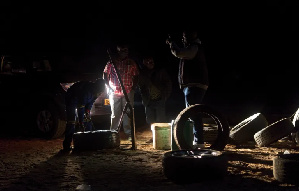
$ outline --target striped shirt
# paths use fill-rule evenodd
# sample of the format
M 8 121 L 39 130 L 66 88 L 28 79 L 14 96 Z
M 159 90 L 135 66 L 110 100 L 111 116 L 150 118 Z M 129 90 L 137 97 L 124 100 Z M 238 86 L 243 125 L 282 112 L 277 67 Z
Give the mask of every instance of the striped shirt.
M 117 60 L 114 62 L 114 66 L 117 67 L 120 76 L 123 84 L 127 93 L 127 94 L 132 90 L 133 84 L 133 76 L 139 75 L 139 71 L 137 65 L 135 61 L 129 58 L 127 58 L 123 60 Z M 109 81 L 109 85 L 111 86 L 114 91 L 115 94 L 123 95 L 122 89 L 120 84 L 118 80 L 118 78 L 112 63 L 108 62 L 105 67 L 104 69 L 104 73 L 107 73 Z

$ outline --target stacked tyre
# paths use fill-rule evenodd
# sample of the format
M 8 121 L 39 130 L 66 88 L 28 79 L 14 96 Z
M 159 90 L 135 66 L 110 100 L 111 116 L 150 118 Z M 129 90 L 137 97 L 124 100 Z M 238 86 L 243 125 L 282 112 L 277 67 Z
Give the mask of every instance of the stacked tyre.
M 292 184 L 299 185 L 299 154 L 295 153 L 291 153 L 293 154 L 280 154 L 273 158 L 273 175 L 275 179 L 279 182 L 284 183 L 288 183 Z
M 74 150 L 79 151 L 89 150 L 93 150 L 110 149 L 119 148 L 120 144 L 120 137 L 118 132 L 117 131 L 105 130 L 95 130 L 97 131 L 92 131 L 80 132 L 74 133 L 73 138 L 73 140 Z
M 220 151 L 209 149 L 201 149 L 197 150 L 187 150 L 169 151 L 164 154 L 162 163 L 164 175 L 170 180 L 176 183 L 180 184 L 200 182 L 208 180 L 222 179 L 227 173 L 228 164 L 228 160 L 226 156 Z
M 181 111 L 178 115 L 174 121 L 173 125 L 174 133 L 174 139 L 177 145 L 180 150 L 189 150 L 193 149 L 189 143 L 185 140 L 184 134 L 186 126 L 186 122 L 193 116 L 197 115 L 200 113 L 208 116 L 214 120 L 216 124 L 217 128 L 217 136 L 216 138 L 210 145 L 207 149 L 211 149 L 218 150 L 220 151 L 224 149 L 227 144 L 229 136 L 229 126 L 227 121 L 219 112 L 208 106 L 203 104 L 196 104 L 188 107 Z
M 235 126 L 230 130 L 230 132 L 229 136 L 232 142 L 236 144 L 240 144 L 244 143 L 248 141 L 254 141 L 254 134 L 256 133 L 267 126 L 269 124 L 268 123 L 265 117 L 261 113 L 257 113 L 247 118 Z
M 280 120 L 275 122 L 259 131 L 254 135 L 254 139 L 257 145 L 261 147 L 263 146 L 267 146 L 289 135 L 293 132 L 294 128 L 295 128 L 290 118 L 284 118 Z

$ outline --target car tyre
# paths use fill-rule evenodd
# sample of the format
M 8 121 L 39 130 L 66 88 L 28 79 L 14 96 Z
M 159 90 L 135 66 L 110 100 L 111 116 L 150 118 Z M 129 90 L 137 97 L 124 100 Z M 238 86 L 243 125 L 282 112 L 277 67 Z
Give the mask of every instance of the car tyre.
M 227 157 L 220 151 L 209 149 L 201 149 L 197 150 L 184 150 L 172 151 L 166 152 L 163 156 L 162 164 L 163 168 L 163 172 L 166 178 L 178 184 L 182 184 L 191 183 L 201 182 L 205 180 L 209 180 L 222 179 L 226 174 L 227 176 L 228 161 Z
M 294 153 L 290 154 L 280 154 L 274 157 L 273 160 L 273 175 L 275 179 L 279 182 L 283 183 L 287 183 L 299 185 L 299 154 L 297 153 Z
M 60 115 L 58 110 L 53 103 L 50 103 L 46 104 L 41 104 L 36 106 L 33 112 L 34 114 L 33 122 L 34 130 L 38 135 L 39 137 L 47 139 L 53 139 L 61 137 L 64 133 L 66 125 L 66 123 Z
M 78 132 L 74 133 L 73 138 L 73 140 L 74 150 L 78 151 L 91 150 L 112 149 L 121 147 L 120 146 L 120 137 L 118 132 L 117 131 L 105 130 L 95 130 L 97 131 L 92 131 Z
M 254 134 L 254 139 L 256 143 L 259 147 L 266 146 L 267 146 L 289 135 L 293 132 L 294 128 L 295 128 L 290 118 L 284 118 L 282 119 L 277 121 L 266 127 Z
M 233 142 L 237 144 L 244 143 L 248 141 L 254 141 L 254 134 L 264 128 L 268 125 L 268 122 L 264 116 L 260 113 L 257 113 L 247 118 L 235 126 L 230 130 L 230 132 L 229 136 Z
M 209 116 L 214 120 L 217 125 L 218 129 L 218 134 L 215 140 L 207 149 L 223 150 L 227 144 L 229 136 L 229 126 L 227 120 L 217 111 L 206 105 L 202 104 L 196 104 L 188 107 L 181 111 L 178 115 L 174 121 L 173 125 L 174 131 L 174 139 L 180 151 L 181 150 L 185 150 L 183 149 L 189 150 L 193 149 L 189 143 L 186 140 L 184 136 L 184 128 L 186 128 L 186 123 L 189 119 L 192 116 L 200 112 L 205 114 Z

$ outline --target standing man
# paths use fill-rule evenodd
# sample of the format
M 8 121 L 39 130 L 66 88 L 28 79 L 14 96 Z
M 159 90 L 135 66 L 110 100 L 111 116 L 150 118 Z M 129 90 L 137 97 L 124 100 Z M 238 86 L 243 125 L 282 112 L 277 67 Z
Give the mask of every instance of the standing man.
M 139 71 L 138 67 L 136 63 L 133 59 L 129 58 L 129 48 L 127 44 L 117 44 L 117 52 L 116 56 L 112 57 L 113 64 L 111 61 L 108 61 L 104 69 L 103 74 L 103 78 L 106 82 L 106 84 L 109 90 L 109 98 L 112 112 L 111 117 L 111 130 L 117 130 L 124 107 L 127 102 L 122 89 L 121 85 L 118 80 L 118 76 L 114 67 L 116 67 L 119 73 L 122 82 L 124 86 L 130 102 L 133 108 L 134 103 L 134 99 L 135 89 L 137 86 Z M 129 113 L 130 111 L 128 107 L 127 112 L 123 114 L 123 129 L 129 141 L 132 141 L 131 136 L 131 120 L 126 113 Z
M 180 89 L 182 89 L 185 97 L 185 103 L 186 107 L 196 104 L 201 104 L 207 89 L 209 85 L 208 72 L 206 60 L 203 46 L 198 36 L 197 30 L 193 29 L 187 29 L 183 31 L 183 47 L 179 47 L 176 43 L 169 38 L 165 41 L 170 47 L 171 53 L 176 57 L 180 59 L 179 65 L 179 69 L 178 78 Z M 194 139 L 193 144 L 195 148 L 205 148 L 203 137 L 203 124 L 201 114 L 200 115 L 190 119 L 195 123 L 193 128 L 194 132 Z
M 98 79 L 94 82 L 88 81 L 80 81 L 75 83 L 67 90 L 65 98 L 66 107 L 67 125 L 66 123 L 65 137 L 63 143 L 63 151 L 67 151 L 67 152 L 72 150 L 71 144 L 73 139 L 73 134 L 75 133 L 76 113 L 76 109 L 77 111 L 79 126 L 79 131 L 92 131 L 92 125 L 93 125 L 91 120 L 90 111 L 95 100 L 99 97 L 101 93 L 105 92 L 105 81 L 102 79 Z M 86 117 L 86 122 L 84 122 L 84 114 Z
M 145 56 L 143 59 L 143 66 L 142 64 L 139 80 L 139 87 L 141 94 L 143 104 L 145 108 L 146 121 L 149 126 L 153 123 L 167 123 L 166 110 L 166 100 L 170 97 L 172 90 L 172 82 L 170 77 L 167 71 L 163 68 L 156 64 L 152 56 Z M 151 143 L 154 141 L 151 139 L 146 143 Z

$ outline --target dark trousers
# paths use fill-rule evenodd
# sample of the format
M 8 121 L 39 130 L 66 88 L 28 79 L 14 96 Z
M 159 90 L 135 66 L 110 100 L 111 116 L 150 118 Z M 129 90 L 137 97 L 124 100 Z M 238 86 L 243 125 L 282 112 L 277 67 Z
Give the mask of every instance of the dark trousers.
M 89 114 L 89 119 L 88 117 L 87 121 L 84 121 L 85 110 L 88 109 L 90 110 L 90 108 L 77 108 L 77 103 L 71 101 L 66 104 L 66 113 L 67 121 L 65 133 L 65 138 L 63 142 L 63 147 L 66 148 L 70 147 L 72 142 L 73 136 L 73 135 L 75 132 L 76 117 L 76 113 L 77 111 L 78 121 L 82 127 L 85 127 L 84 131 L 92 131 L 93 129 L 92 122 Z
M 188 107 L 195 104 L 201 104 L 203 99 L 206 92 L 206 90 L 198 87 L 185 87 L 183 90 L 183 91 L 185 98 L 185 103 L 186 107 Z M 196 115 L 190 118 L 193 123 L 194 141 L 195 142 L 199 144 L 203 144 L 204 143 L 203 136 L 203 128 L 202 115 L 201 113 L 197 113 Z

